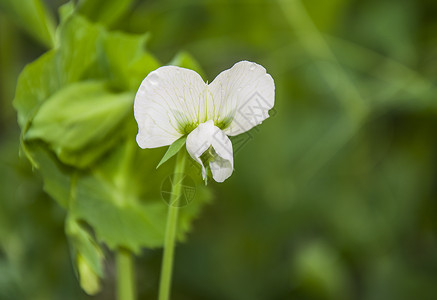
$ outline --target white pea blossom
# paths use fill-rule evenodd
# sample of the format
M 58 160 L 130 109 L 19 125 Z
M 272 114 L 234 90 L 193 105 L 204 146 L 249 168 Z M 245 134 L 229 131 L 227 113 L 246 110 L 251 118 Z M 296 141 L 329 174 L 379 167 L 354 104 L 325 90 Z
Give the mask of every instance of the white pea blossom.
M 265 68 L 253 62 L 242 61 L 237 63 L 231 68 L 222 72 L 209 84 L 204 82 L 199 74 L 191 70 L 175 66 L 163 66 L 148 74 L 141 84 L 135 98 L 134 107 L 134 113 L 139 129 L 136 140 L 140 148 L 153 148 L 170 145 L 183 136 L 187 134 L 186 145 L 187 151 L 194 160 L 201 165 L 204 181 L 207 175 L 207 166 L 211 169 L 213 179 L 218 182 L 223 182 L 232 174 L 234 165 L 232 144 L 228 136 L 233 136 L 246 132 L 269 117 L 268 112 L 274 105 L 274 82 L 272 77 L 266 73 Z

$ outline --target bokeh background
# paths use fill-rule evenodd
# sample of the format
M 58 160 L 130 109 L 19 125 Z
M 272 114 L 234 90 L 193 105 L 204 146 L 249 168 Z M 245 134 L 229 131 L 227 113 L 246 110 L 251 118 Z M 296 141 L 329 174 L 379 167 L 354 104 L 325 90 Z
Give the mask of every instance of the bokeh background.
M 182 49 L 190 53 L 204 70 L 204 79 L 210 81 L 221 71 L 241 60 L 251 60 L 263 65 L 274 78 L 276 86 L 276 102 L 272 117 L 247 135 L 247 140 L 235 153 L 235 174 L 223 184 L 209 183 L 213 198 L 196 221 L 188 239 L 177 247 L 172 299 L 278 300 L 283 299 L 398 299 L 437 299 L 437 3 L 433 0 L 335 0 L 329 1 L 299 0 L 222 0 L 195 1 L 181 0 L 145 1 L 131 1 L 129 11 L 109 28 L 135 33 L 150 32 L 149 50 L 165 65 Z M 88 296 L 82 291 L 74 274 L 64 230 L 65 212 L 43 192 L 41 176 L 18 154 L 20 133 L 12 105 L 17 77 L 25 65 L 34 60 L 47 50 L 43 36 L 20 19 L 20 11 L 36 1 L 26 1 L 17 9 L 0 0 L 0 299 L 114 299 L 114 262 L 110 252 L 106 263 L 107 272 L 103 291 L 95 297 Z M 139 299 L 156 299 L 161 250 L 145 250 L 136 260 L 136 274 Z M 56 21 L 58 7 L 67 1 L 44 1 Z M 95 1 L 97 10 L 106 1 Z

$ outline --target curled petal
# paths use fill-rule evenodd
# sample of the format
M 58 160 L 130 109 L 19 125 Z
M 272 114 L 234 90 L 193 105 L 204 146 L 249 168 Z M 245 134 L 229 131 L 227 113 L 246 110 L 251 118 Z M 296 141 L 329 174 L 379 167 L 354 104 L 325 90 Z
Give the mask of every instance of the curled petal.
M 191 70 L 173 66 L 164 66 L 148 74 L 141 84 L 135 98 L 134 107 L 134 115 L 139 127 L 139 131 L 137 137 L 137 143 L 142 148 L 154 148 L 169 145 L 191 129 L 198 123 L 200 111 L 205 106 L 206 90 L 206 85 L 199 74 Z
M 233 155 L 232 144 L 231 142 L 224 132 L 214 125 L 214 121 L 210 120 L 208 122 L 202 123 L 188 135 L 186 143 L 187 150 L 191 157 L 201 165 L 203 179 L 205 180 L 207 175 L 205 165 L 207 163 L 209 164 L 214 180 L 218 182 L 222 182 L 228 178 L 233 172 Z M 207 151 L 209 156 L 206 161 L 202 161 L 202 158 Z
M 214 161 L 210 162 L 209 163 L 213 178 L 216 182 L 223 182 L 228 178 L 230 177 L 233 171 L 233 162 L 229 160 L 227 160 L 221 157 L 217 156 Z
M 268 111 L 274 106 L 274 90 L 275 90 L 273 78 L 267 73 L 264 67 L 255 63 L 247 61 L 242 61 L 237 63 L 231 68 L 220 73 L 208 87 L 213 99 L 214 106 L 215 124 L 221 128 L 228 135 L 232 136 L 240 134 L 249 130 L 269 117 Z

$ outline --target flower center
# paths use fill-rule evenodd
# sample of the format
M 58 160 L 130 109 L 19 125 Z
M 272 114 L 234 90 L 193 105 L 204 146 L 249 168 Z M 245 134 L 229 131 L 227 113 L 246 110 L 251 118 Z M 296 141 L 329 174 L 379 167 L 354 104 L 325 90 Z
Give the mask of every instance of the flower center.
M 187 134 L 191 133 L 198 125 L 198 123 L 193 123 L 195 122 L 191 123 L 178 124 L 178 128 L 180 133 L 184 135 Z
M 221 119 L 219 119 L 213 123 L 217 123 L 215 125 L 222 130 L 226 129 L 231 123 L 233 121 L 234 115 L 235 114 L 231 114 L 220 120 Z

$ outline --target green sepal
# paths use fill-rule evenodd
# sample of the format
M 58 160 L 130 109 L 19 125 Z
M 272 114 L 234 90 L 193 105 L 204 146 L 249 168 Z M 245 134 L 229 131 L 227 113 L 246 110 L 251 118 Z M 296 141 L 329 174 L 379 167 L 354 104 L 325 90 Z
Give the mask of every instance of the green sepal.
M 159 163 L 156 168 L 157 169 L 164 163 L 178 153 L 180 150 L 185 144 L 187 137 L 188 136 L 183 136 L 170 145 L 167 151 Z

